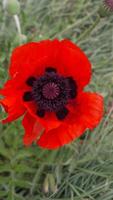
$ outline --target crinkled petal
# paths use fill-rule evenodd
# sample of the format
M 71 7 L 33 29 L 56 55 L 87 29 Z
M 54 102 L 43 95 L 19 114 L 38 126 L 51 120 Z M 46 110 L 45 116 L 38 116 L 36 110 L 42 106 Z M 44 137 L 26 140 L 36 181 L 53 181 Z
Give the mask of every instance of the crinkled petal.
M 61 69 L 64 66 L 66 73 L 68 76 L 72 76 L 75 80 L 78 86 L 78 89 L 82 90 L 84 86 L 85 86 L 89 83 L 91 76 L 91 64 L 87 57 L 81 49 L 75 44 L 74 45 L 71 41 L 64 39 L 66 40 L 61 41 L 61 45 L 60 52 L 59 50 L 57 57 L 58 55 L 58 61 L 60 66 L 62 66 Z
M 11 97 L 13 98 L 6 98 L 2 100 L 0 100 L 0 104 L 4 107 L 5 111 L 8 113 L 8 117 L 7 118 L 2 120 L 2 123 L 7 123 L 15 120 L 24 114 L 25 110 L 25 107 L 21 104 L 20 103 L 17 99 L 14 98 L 16 97 Z
M 1 94 L 5 96 L 4 98 L 0 100 L 0 104 L 4 107 L 5 111 L 8 113 L 8 117 L 7 118 L 2 120 L 3 123 L 11 122 L 11 121 L 15 120 L 24 114 L 25 110 L 26 110 L 23 104 L 22 99 L 23 90 L 18 90 L 20 91 L 16 90 L 15 92 L 15 90 L 11 88 L 9 90 L 6 86 L 4 89 L 0 90 L 0 94 Z
M 32 116 L 28 113 L 25 114 L 27 115 L 25 115 L 23 120 L 22 123 L 24 127 L 25 131 L 25 135 L 24 136 L 23 141 L 26 146 L 28 146 L 32 144 L 32 142 L 36 141 L 38 137 L 39 137 L 41 133 L 44 129 L 42 125 L 37 121 L 37 119 Z
M 44 118 L 37 117 L 39 116 L 35 114 L 37 113 L 36 112 L 38 108 L 36 104 L 33 102 L 25 102 L 24 105 L 30 114 L 35 118 L 36 118 L 37 122 L 38 120 L 41 125 L 42 123 L 42 125 L 46 130 L 47 131 L 48 131 L 55 128 L 59 127 L 62 122 L 63 121 L 60 121 L 56 118 L 55 113 L 53 113 L 49 112 L 45 114 Z
M 75 114 L 75 118 L 77 118 L 79 119 L 81 124 L 84 124 L 86 128 L 92 129 L 97 126 L 101 119 L 102 119 L 104 107 L 103 97 L 100 95 L 96 93 L 90 92 L 83 92 L 79 94 L 76 100 L 74 105 L 73 105 L 75 110 L 77 111 L 75 113 L 73 109 L 73 111 Z
M 91 75 L 91 65 L 87 57 L 84 53 L 78 46 L 67 39 L 60 41 L 56 39 L 52 41 L 51 40 L 47 40 L 39 42 L 33 42 L 26 44 L 23 45 L 19 47 L 15 48 L 12 54 L 10 66 L 9 70 L 10 74 L 11 77 L 15 77 L 18 73 L 21 80 L 20 82 L 24 81 L 30 76 L 39 76 L 43 74 L 45 70 L 46 67 L 51 66 L 56 68 L 59 74 L 66 76 L 72 76 L 75 80 L 77 82 L 78 88 L 80 90 L 89 83 Z
M 41 136 L 37 143 L 37 144 L 43 148 L 52 149 L 54 149 L 62 146 L 81 136 L 87 128 L 92 129 L 97 126 L 101 119 L 103 115 L 103 98 L 99 95 L 95 93 L 86 92 L 79 94 L 74 105 L 72 106 L 75 108 L 71 109 L 71 112 L 65 121 L 65 123 L 63 123 L 57 128 L 51 130 L 47 132 L 46 130 Z
M 58 51 L 59 41 L 57 40 L 52 40 L 54 41 L 47 40 L 43 40 L 45 41 L 37 42 L 31 42 L 15 48 L 12 54 L 11 61 L 10 65 L 9 70 L 11 77 L 14 77 L 18 72 L 20 76 L 23 76 L 24 74 L 24 81 L 25 79 L 25 78 L 34 75 L 38 76 L 42 74 L 43 74 L 46 66 L 53 66 L 54 61 L 56 54 L 57 49 Z

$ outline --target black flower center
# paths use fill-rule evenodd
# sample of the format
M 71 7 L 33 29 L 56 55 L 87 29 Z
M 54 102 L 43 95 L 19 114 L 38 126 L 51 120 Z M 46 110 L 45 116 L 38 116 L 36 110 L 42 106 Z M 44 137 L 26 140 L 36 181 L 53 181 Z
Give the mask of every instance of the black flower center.
M 69 112 L 66 106 L 69 102 L 69 100 L 75 98 L 77 94 L 77 88 L 76 83 L 73 79 L 72 77 L 65 77 L 58 74 L 55 68 L 49 67 L 47 68 L 46 68 L 45 72 L 42 76 L 38 77 L 28 77 L 30 78 L 26 81 L 27 85 L 31 86 L 32 88 L 31 92 L 29 91 L 25 92 L 23 97 L 24 101 L 35 101 L 35 102 L 37 105 L 37 109 L 36 114 L 41 117 L 44 117 L 45 113 L 48 112 L 55 112 L 58 119 L 61 120 L 65 118 Z

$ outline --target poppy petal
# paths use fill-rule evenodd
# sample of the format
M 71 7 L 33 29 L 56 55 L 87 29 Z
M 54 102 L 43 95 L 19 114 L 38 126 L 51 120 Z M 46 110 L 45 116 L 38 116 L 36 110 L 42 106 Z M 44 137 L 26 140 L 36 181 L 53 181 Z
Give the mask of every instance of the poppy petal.
M 40 136 L 41 133 L 44 129 L 42 125 L 38 122 L 37 122 L 36 118 L 35 118 L 28 113 L 26 113 L 22 122 L 23 125 L 25 130 L 25 134 L 23 140 L 24 145 L 28 146 L 32 144 L 33 141 L 37 140 L 38 136 Z
M 79 95 L 74 106 L 74 111 L 76 112 L 70 113 L 70 115 L 65 122 L 57 128 L 54 129 L 47 132 L 47 131 L 43 133 L 37 143 L 40 146 L 44 148 L 50 149 L 54 149 L 64 145 L 68 143 L 76 138 L 80 137 L 84 132 L 87 128 L 92 129 L 97 126 L 101 119 L 103 114 L 103 98 L 99 95 L 95 93 L 85 92 Z
M 80 90 L 89 83 L 91 76 L 91 64 L 87 57 L 81 49 L 75 44 L 74 45 L 71 41 L 64 39 L 66 40 L 61 41 L 61 45 L 62 43 L 58 56 L 58 62 L 59 62 L 61 66 L 65 66 L 66 73 L 70 76 L 72 76 L 75 80 L 78 86 L 78 90 L 79 88 Z
M 16 101 L 15 97 L 11 97 L 13 98 L 6 98 L 2 100 L 0 100 L 0 104 L 4 107 L 5 111 L 8 113 L 8 117 L 7 118 L 2 120 L 2 124 L 3 122 L 4 124 L 15 120 L 24 114 L 25 110 L 25 107 L 22 106 L 22 104 L 19 104 L 18 100 Z
M 60 41 L 56 39 L 52 41 L 48 40 L 47 40 L 39 42 L 33 42 L 26 44 L 23 45 L 14 49 L 13 53 L 12 54 L 10 66 L 9 70 L 11 77 L 15 77 L 19 72 L 19 77 L 21 77 L 21 81 L 26 81 L 24 80 L 28 77 L 33 75 L 38 76 L 44 73 L 46 67 L 51 66 L 56 68 L 60 74 L 74 77 L 74 78 L 78 85 L 79 89 L 81 89 L 89 83 L 91 75 L 91 65 L 87 57 L 84 53 L 78 46 L 67 39 Z
M 4 85 L 3 89 L 0 89 L 0 95 L 3 95 L 4 97 L 4 98 L 0 100 L 0 104 L 4 107 L 5 111 L 8 113 L 8 117 L 5 119 L 1 121 L 4 123 L 10 122 L 14 120 L 15 120 L 20 117 L 20 116 L 24 114 L 25 110 L 26 110 L 23 104 L 23 95 L 27 89 L 28 90 L 32 89 L 31 88 L 29 89 L 29 88 L 25 83 L 21 85 L 19 85 L 21 81 L 20 82 L 20 77 L 18 76 L 19 77 L 14 77 L 14 78 L 7 81 Z
M 28 77 L 33 75 L 37 76 L 43 74 L 46 66 L 51 66 L 53 65 L 53 61 L 56 55 L 57 48 L 54 47 L 58 47 L 59 43 L 58 39 L 51 41 L 50 40 L 46 40 L 39 42 L 31 42 L 27 44 L 25 44 L 14 49 L 13 53 L 12 54 L 11 61 L 9 69 L 10 75 L 12 77 L 14 77 L 16 73 L 19 73 L 20 77 L 24 75 L 24 80 Z
M 2 120 L 2 123 L 5 123 L 10 122 L 17 119 L 18 118 L 22 115 L 24 114 L 25 110 L 25 108 L 23 104 L 22 103 L 22 95 L 23 91 L 19 90 L 15 90 L 11 88 L 13 87 L 4 87 L 1 91 L 0 89 L 0 94 L 5 96 L 5 98 L 0 100 L 0 104 L 4 107 L 5 111 L 8 113 L 8 117 L 7 118 Z
M 75 116 L 75 120 L 77 118 L 80 122 L 80 123 L 85 125 L 86 128 L 92 129 L 97 126 L 101 119 L 102 119 L 104 107 L 103 98 L 102 96 L 96 93 L 88 92 L 83 92 L 79 94 L 76 100 L 74 105 L 72 106 L 74 106 L 74 110 L 73 111 Z
M 35 118 L 36 118 L 37 122 L 38 120 L 40 124 L 42 124 L 43 127 L 48 131 L 55 128 L 59 127 L 62 122 L 59 120 L 57 118 L 55 114 L 56 113 L 52 113 L 50 112 L 45 114 L 44 118 L 37 117 L 39 116 L 37 114 L 36 116 L 37 108 L 37 104 L 36 106 L 34 102 L 24 102 L 24 105 L 27 109 L 30 114 Z

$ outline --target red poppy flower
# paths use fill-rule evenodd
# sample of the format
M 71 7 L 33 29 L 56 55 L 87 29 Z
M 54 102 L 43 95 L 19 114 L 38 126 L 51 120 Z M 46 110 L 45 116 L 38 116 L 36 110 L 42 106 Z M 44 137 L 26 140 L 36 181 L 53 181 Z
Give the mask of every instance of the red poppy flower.
M 99 95 L 95 93 L 82 91 L 89 82 L 91 77 L 91 65 L 88 59 L 81 49 L 70 41 L 66 39 L 61 41 L 56 39 L 52 41 L 48 40 L 37 42 L 32 42 L 18 47 L 13 51 L 10 64 L 9 71 L 10 78 L 0 91 L 0 92 L 5 98 L 0 101 L 8 115 L 8 117 L 1 122 L 5 123 L 10 122 L 24 115 L 23 124 L 25 131 L 24 139 L 23 140 L 25 145 L 29 145 L 36 141 L 38 145 L 44 148 L 53 149 L 68 143 L 74 139 L 82 135 L 87 128 L 92 129 L 97 126 L 101 119 L 103 114 L 103 98 Z

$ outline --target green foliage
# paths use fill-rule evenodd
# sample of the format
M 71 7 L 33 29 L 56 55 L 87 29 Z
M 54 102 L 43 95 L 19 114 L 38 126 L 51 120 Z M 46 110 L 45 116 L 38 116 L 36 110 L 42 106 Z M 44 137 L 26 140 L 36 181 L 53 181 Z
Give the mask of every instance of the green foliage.
M 27 200 L 31 199 L 36 200 L 113 200 L 113 13 L 100 15 L 101 3 L 97 0 L 62 0 L 64 1 L 56 0 L 20 0 L 21 7 L 19 16 L 21 25 L 22 32 L 26 37 L 28 41 L 36 41 L 44 39 L 57 37 L 61 39 L 65 37 L 69 38 L 78 44 L 85 51 L 92 63 L 93 73 L 93 79 L 87 89 L 99 92 L 105 97 L 105 114 L 101 123 L 94 131 L 86 133 L 85 140 L 82 141 L 78 139 L 72 143 L 58 150 L 51 151 L 41 149 L 34 144 L 29 148 L 25 148 L 22 144 L 22 137 L 24 132 L 20 120 L 7 125 L 0 124 L 0 200 Z M 18 34 L 13 16 L 10 16 L 7 12 L 3 10 L 2 4 L 2 0 L 0 0 L 0 83 L 0 88 L 7 79 L 7 72 L 9 59 L 12 49 L 24 41 L 18 40 Z

